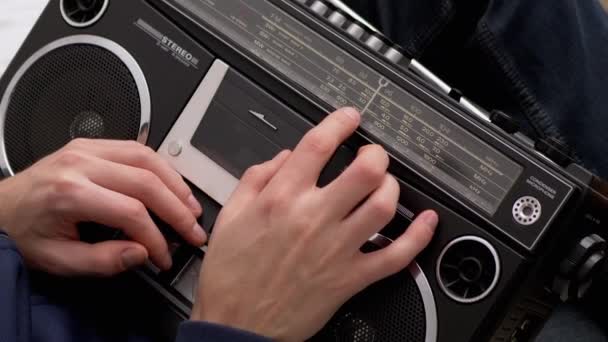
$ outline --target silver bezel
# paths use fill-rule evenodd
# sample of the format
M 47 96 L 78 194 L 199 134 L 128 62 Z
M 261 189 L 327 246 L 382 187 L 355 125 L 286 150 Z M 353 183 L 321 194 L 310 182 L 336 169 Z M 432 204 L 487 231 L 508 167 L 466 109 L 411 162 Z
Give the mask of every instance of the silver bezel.
M 14 173 L 10 165 L 6 151 L 5 140 L 5 121 L 9 104 L 13 93 L 18 83 L 31 66 L 41 58 L 50 52 L 59 48 L 76 44 L 84 44 L 96 46 L 103 48 L 115 54 L 125 65 L 131 73 L 137 86 L 140 99 L 141 115 L 140 120 L 140 124 L 137 141 L 143 144 L 147 142 L 149 132 L 151 113 L 151 100 L 148 85 L 144 74 L 136 61 L 128 51 L 118 44 L 108 39 L 102 37 L 90 35 L 76 35 L 63 38 L 50 43 L 39 50 L 26 60 L 24 64 L 20 67 L 11 80 L 2 97 L 0 104 L 0 172 L 6 176 L 13 176 Z
M 428 280 L 418 263 L 413 262 L 408 268 L 417 285 L 421 295 L 423 302 L 425 312 L 426 326 L 425 342 L 436 342 L 437 340 L 438 326 L 436 305 L 432 289 Z
M 445 246 L 438 257 L 435 270 L 436 274 L 437 282 L 441 290 L 451 299 L 457 302 L 465 304 L 470 304 L 478 302 L 486 298 L 494 289 L 498 283 L 501 271 L 500 259 L 498 254 L 494 247 L 486 240 L 476 236 L 463 236 L 453 240 Z M 480 295 L 472 298 L 465 299 L 454 295 L 444 284 L 441 277 L 440 266 L 447 251 L 455 245 L 465 241 L 472 241 L 480 243 L 490 251 L 494 259 L 496 271 L 492 282 L 488 289 Z
M 88 21 L 83 23 L 78 23 L 72 20 L 69 16 L 65 11 L 64 4 L 65 0 L 60 0 L 60 11 L 63 18 L 69 25 L 78 28 L 84 28 L 92 25 L 98 21 L 105 13 L 109 5 L 109 0 L 105 0 L 102 7 L 100 11 L 95 17 Z

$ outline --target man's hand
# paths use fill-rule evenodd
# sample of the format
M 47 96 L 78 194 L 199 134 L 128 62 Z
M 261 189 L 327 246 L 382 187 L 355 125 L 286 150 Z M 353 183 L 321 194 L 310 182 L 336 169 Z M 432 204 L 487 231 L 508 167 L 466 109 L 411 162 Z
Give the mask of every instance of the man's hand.
M 135 142 L 96 140 L 75 140 L 59 151 L 43 159 L 25 171 L 0 183 L 0 225 L 16 243 L 30 267 L 54 274 L 66 276 L 84 275 L 103 276 L 113 275 L 142 264 L 149 258 L 162 269 L 169 269 L 172 263 L 167 243 L 148 213 L 147 207 L 169 224 L 190 243 L 200 246 L 206 242 L 206 235 L 195 219 L 202 214 L 202 209 L 179 174 L 149 148 Z M 111 241 L 92 244 L 80 242 L 77 227 L 79 222 L 94 222 L 122 230 L 133 241 Z
M 321 329 L 340 306 L 355 294 L 375 282 L 405 268 L 430 241 L 438 220 L 437 215 L 431 211 L 421 214 L 402 236 L 388 247 L 369 254 L 360 253 L 360 247 L 375 233 L 381 230 L 395 216 L 399 193 L 399 186 L 396 180 L 387 173 L 389 159 L 386 152 L 379 146 L 366 146 L 361 149 L 355 161 L 332 183 L 323 188 L 316 187 L 317 181 L 322 170 L 341 142 L 353 133 L 359 124 L 360 115 L 352 109 L 343 109 L 331 115 L 322 123 L 307 134 L 293 152 L 283 152 L 271 161 L 248 170 L 233 195 L 220 214 L 202 268 L 198 293 L 192 316 L 192 320 L 202 320 L 251 331 L 281 341 L 303 341 Z

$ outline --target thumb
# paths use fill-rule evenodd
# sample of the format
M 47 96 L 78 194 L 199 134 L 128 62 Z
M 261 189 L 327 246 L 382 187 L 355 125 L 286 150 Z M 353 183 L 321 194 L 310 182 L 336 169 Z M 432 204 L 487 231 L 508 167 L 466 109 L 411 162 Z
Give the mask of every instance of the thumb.
M 52 267 L 46 271 L 64 276 L 86 276 L 107 277 L 116 275 L 144 264 L 148 258 L 147 250 L 141 245 L 135 242 L 127 241 L 107 241 L 94 244 L 90 244 L 78 241 L 54 241 L 47 246 L 51 254 L 48 262 Z

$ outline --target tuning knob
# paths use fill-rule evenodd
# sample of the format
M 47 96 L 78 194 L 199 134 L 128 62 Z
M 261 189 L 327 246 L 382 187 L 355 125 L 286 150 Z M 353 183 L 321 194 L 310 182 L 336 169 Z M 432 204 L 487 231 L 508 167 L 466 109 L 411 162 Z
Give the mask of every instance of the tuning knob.
M 559 295 L 562 301 L 566 302 L 583 298 L 593 282 L 595 277 L 599 274 L 605 264 L 607 245 L 606 241 L 596 234 L 592 234 L 582 239 L 570 252 L 566 259 L 561 262 L 558 276 L 554 279 L 553 286 L 553 291 Z

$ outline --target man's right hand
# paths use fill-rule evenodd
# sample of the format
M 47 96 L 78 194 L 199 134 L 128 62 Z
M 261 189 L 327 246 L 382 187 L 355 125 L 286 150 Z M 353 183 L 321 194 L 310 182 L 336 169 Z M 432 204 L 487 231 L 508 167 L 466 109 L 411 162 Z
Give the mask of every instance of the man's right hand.
M 400 191 L 398 183 L 387 171 L 389 160 L 387 153 L 380 146 L 366 146 L 361 149 L 355 161 L 332 183 L 321 189 L 316 185 L 321 172 L 340 144 L 355 131 L 360 121 L 360 115 L 353 109 L 343 109 L 329 116 L 318 126 L 310 131 L 293 152 L 283 152 L 271 161 L 248 170 L 233 195 L 220 214 L 203 263 L 197 299 L 192 314 L 192 320 L 202 320 L 254 332 L 281 341 L 303 341 L 321 329 L 342 304 L 355 294 L 375 282 L 405 268 L 430 241 L 438 221 L 437 215 L 431 211 L 422 213 L 400 238 L 384 249 L 368 254 L 360 253 L 360 247 L 375 233 L 379 232 L 395 215 Z

